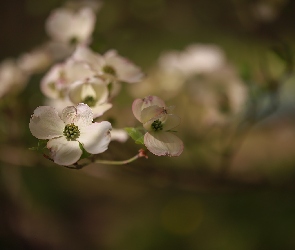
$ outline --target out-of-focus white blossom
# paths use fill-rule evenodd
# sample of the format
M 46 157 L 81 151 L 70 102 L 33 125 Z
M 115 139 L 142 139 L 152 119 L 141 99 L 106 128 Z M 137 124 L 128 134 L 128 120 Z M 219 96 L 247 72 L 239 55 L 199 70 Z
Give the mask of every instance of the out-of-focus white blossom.
M 237 75 L 233 68 L 228 65 L 226 65 L 214 73 L 200 78 L 194 78 L 188 83 L 189 97 L 191 97 L 197 108 L 202 109 L 202 114 L 199 121 L 202 122 L 206 125 L 220 124 L 224 124 L 232 118 L 242 112 L 246 104 L 248 94 L 247 92 L 247 88 Z
M 11 94 L 17 93 L 22 90 L 25 86 L 27 82 L 28 78 L 27 74 L 20 69 L 14 59 L 7 59 L 0 63 L 0 98 L 6 95 Z
M 177 71 L 166 71 L 159 68 L 153 68 L 147 75 L 139 84 L 129 85 L 128 88 L 129 93 L 134 97 L 152 95 L 157 95 L 161 97 L 166 100 L 174 97 L 178 95 L 182 90 L 185 80 L 182 74 Z
M 51 98 L 55 99 L 63 97 L 67 95 L 69 86 L 76 81 L 83 80 L 89 77 L 93 76 L 94 72 L 91 71 L 88 66 L 84 63 L 71 60 L 68 60 L 64 63 L 60 63 L 53 66 L 47 73 L 43 78 L 41 82 L 41 90 L 45 96 Z
M 71 106 L 65 108 L 60 117 L 54 108 L 47 106 L 41 106 L 36 109 L 30 120 L 29 127 L 31 132 L 36 138 L 48 140 L 47 147 L 50 151 L 51 157 L 56 164 L 68 166 L 77 162 L 82 155 L 82 150 L 80 147 L 80 143 L 86 151 L 91 154 L 98 154 L 103 152 L 107 149 L 111 139 L 110 132 L 112 128 L 110 123 L 106 121 L 103 121 L 99 123 L 93 123 L 93 114 L 91 109 L 85 104 L 80 104 L 75 107 Z
M 132 109 L 134 115 L 143 125 L 147 132 L 144 136 L 144 143 L 148 150 L 154 154 L 160 156 L 166 155 L 171 156 L 178 156 L 182 153 L 183 149 L 183 143 L 178 137 L 171 133 L 173 129 L 179 125 L 180 121 L 179 117 L 171 113 L 171 107 L 166 108 L 165 102 L 156 96 L 149 96 L 142 99 L 137 99 L 133 102 Z
M 215 45 L 197 44 L 193 44 L 186 47 L 184 51 L 175 51 L 167 52 L 162 55 L 159 60 L 159 64 L 162 69 L 166 71 L 178 71 L 182 73 L 186 77 L 190 77 L 194 75 L 201 74 L 205 74 L 210 73 L 221 67 L 225 62 L 225 57 L 223 51 L 219 47 Z
M 22 70 L 28 74 L 33 74 L 38 73 L 43 71 L 51 65 L 53 61 L 53 59 L 50 54 L 48 50 L 44 47 L 40 47 L 35 49 L 30 52 L 22 54 L 18 59 L 18 62 L 17 60 L 18 65 Z
M 83 80 L 77 81 L 70 86 L 69 91 L 69 98 L 74 104 L 83 103 L 87 104 L 92 110 L 95 118 L 100 116 L 112 107 L 112 104 L 108 103 L 107 102 L 109 94 L 108 88 L 106 83 L 102 80 L 96 77 L 88 78 Z
M 111 131 L 111 140 L 114 141 L 118 141 L 122 143 L 126 142 L 129 137 L 127 132 L 123 129 L 117 129 L 113 128 Z
M 85 46 L 79 46 L 76 50 L 72 57 L 73 60 L 87 62 L 94 71 L 100 76 L 110 81 L 110 82 L 114 81 L 118 81 L 130 83 L 136 83 L 142 80 L 143 74 L 139 67 L 135 65 L 127 59 L 122 57 L 118 54 L 116 50 L 109 50 L 103 55 L 94 52 Z
M 76 11 L 66 8 L 59 8 L 54 10 L 49 17 L 46 22 L 46 30 L 50 37 L 55 41 L 67 44 L 87 44 L 90 42 L 90 38 L 92 34 L 96 20 L 96 16 L 94 12 L 91 8 L 85 7 Z

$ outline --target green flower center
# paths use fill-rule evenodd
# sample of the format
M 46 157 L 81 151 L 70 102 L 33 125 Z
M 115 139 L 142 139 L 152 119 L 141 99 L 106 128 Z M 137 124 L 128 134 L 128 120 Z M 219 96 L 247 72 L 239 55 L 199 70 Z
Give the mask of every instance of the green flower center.
M 69 44 L 72 45 L 77 45 L 79 41 L 77 37 L 73 37 L 69 40 Z
M 161 121 L 158 119 L 159 120 L 155 120 L 151 125 L 152 129 L 155 131 L 159 131 L 163 129 L 163 125 Z
M 111 75 L 116 76 L 116 72 L 114 68 L 112 66 L 106 65 L 105 65 L 102 70 L 103 70 L 103 72 Z
M 92 96 L 86 96 L 82 102 L 86 104 L 90 107 L 94 107 L 96 103 L 96 99 Z
M 71 124 L 67 124 L 64 129 L 63 134 L 67 139 L 68 140 L 74 140 L 78 138 L 80 134 L 80 132 L 78 128 L 78 126 L 77 126 L 72 123 Z

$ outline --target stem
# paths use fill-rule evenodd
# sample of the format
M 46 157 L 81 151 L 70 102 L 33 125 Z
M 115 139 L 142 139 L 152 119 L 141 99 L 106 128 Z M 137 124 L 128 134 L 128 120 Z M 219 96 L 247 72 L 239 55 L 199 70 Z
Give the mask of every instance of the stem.
M 142 149 L 140 149 L 138 154 L 137 154 L 131 158 L 126 160 L 119 161 L 103 160 L 95 160 L 93 163 L 105 164 L 110 165 L 124 165 L 132 162 L 138 159 L 139 158 L 143 157 L 147 158 L 146 152 Z

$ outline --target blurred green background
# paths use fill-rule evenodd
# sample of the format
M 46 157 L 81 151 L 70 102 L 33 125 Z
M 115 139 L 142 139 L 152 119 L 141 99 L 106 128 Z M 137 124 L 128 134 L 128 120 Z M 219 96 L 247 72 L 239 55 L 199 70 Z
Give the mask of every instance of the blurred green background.
M 216 158 L 204 149 L 197 137 L 185 129 L 186 119 L 179 127 L 179 136 L 184 140 L 185 150 L 179 158 L 157 157 L 149 154 L 149 160 L 142 159 L 125 166 L 90 166 L 78 171 L 63 168 L 52 163 L 36 153 L 27 149 L 38 143 L 28 129 L 29 119 L 35 108 L 42 105 L 43 97 L 39 89 L 39 84 L 43 74 L 33 76 L 25 90 L 19 95 L 9 110 L 2 110 L 0 149 L 0 249 L 74 249 L 151 250 L 175 249 L 234 250 L 295 249 L 295 159 L 294 155 L 295 121 L 293 98 L 294 87 L 287 90 L 290 100 L 279 113 L 255 127 L 250 133 L 231 163 L 229 177 L 220 179 L 214 164 Z M 295 2 L 291 0 L 212 0 L 107 0 L 97 15 L 97 23 L 91 47 L 99 53 L 114 48 L 140 66 L 145 72 L 154 65 L 162 51 L 174 49 L 181 50 L 191 43 L 216 44 L 224 50 L 229 61 L 240 71 L 246 66 L 254 75 L 258 74 L 270 47 L 283 41 L 294 47 Z M 15 57 L 48 40 L 44 27 L 45 21 L 51 11 L 66 2 L 58 0 L 12 0 L 0 2 L 1 23 L 0 58 Z M 135 126 L 135 122 L 119 115 L 122 110 L 132 118 L 131 106 L 133 98 L 128 95 L 127 87 L 123 87 L 122 95 L 115 100 L 115 109 L 105 116 L 114 119 L 119 126 Z M 129 139 L 125 145 L 113 141 L 104 158 L 122 160 L 133 156 L 139 148 Z M 268 6 L 268 12 L 256 12 L 260 4 Z M 179 95 L 168 102 L 177 106 Z M 176 112 L 181 116 L 187 112 L 176 107 Z

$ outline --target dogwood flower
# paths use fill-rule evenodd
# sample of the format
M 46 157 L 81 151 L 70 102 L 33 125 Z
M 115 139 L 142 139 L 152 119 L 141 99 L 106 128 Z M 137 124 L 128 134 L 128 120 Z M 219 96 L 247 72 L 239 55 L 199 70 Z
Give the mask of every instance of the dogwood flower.
M 77 162 L 83 154 L 80 147 L 80 143 L 86 151 L 91 154 L 98 154 L 103 152 L 107 149 L 111 139 L 110 131 L 112 127 L 110 123 L 106 121 L 92 123 L 93 119 L 93 111 L 85 104 L 79 104 L 75 107 L 71 106 L 66 107 L 62 112 L 61 116 L 59 116 L 57 111 L 53 108 L 48 106 L 41 106 L 36 109 L 30 120 L 29 127 L 31 132 L 36 138 L 48 140 L 47 147 L 50 151 L 53 161 L 57 164 L 67 166 L 71 165 Z
M 43 94 L 47 97 L 51 98 L 56 99 L 63 97 L 67 94 L 68 88 L 70 85 L 76 81 L 88 78 L 94 74 L 85 63 L 69 60 L 65 61 L 67 62 L 57 64 L 52 67 L 43 78 L 41 81 L 41 90 Z
M 164 155 L 173 156 L 178 156 L 182 153 L 183 149 L 183 143 L 178 137 L 173 134 L 171 130 L 178 126 L 180 122 L 180 118 L 175 115 L 170 113 L 173 107 L 166 107 L 165 102 L 156 96 L 149 96 L 142 99 L 137 99 L 133 102 L 132 109 L 134 115 L 136 119 L 143 123 L 143 127 L 148 131 L 144 136 L 144 143 L 148 150 L 154 154 L 160 156 Z
M 92 51 L 88 48 L 84 46 L 78 46 L 72 57 L 74 60 L 87 62 L 93 70 L 97 72 L 97 74 L 105 78 L 110 81 L 118 81 L 130 83 L 136 83 L 142 80 L 143 74 L 141 70 L 135 65 L 127 59 L 122 57 L 118 54 L 116 50 L 111 50 L 107 51 L 104 55 L 101 55 Z
M 74 104 L 83 103 L 87 104 L 92 110 L 94 114 L 94 119 L 100 116 L 112 107 L 112 104 L 108 103 L 107 102 L 109 94 L 108 88 L 106 83 L 102 80 L 96 77 L 88 78 L 84 80 L 78 81 L 72 84 L 69 89 L 69 97 L 70 101 L 74 103 Z
M 7 59 L 0 63 L 0 98 L 7 95 L 17 93 L 22 90 L 25 86 L 27 82 L 28 78 L 27 74 L 22 70 L 20 69 L 14 59 Z
M 46 25 L 46 30 L 49 35 L 53 40 L 67 44 L 85 44 L 89 43 L 90 37 L 94 29 L 94 26 L 96 21 L 96 17 L 94 12 L 91 8 L 85 7 L 80 9 L 76 12 L 70 9 L 66 8 L 59 8 L 54 10 L 51 14 L 47 20 Z

